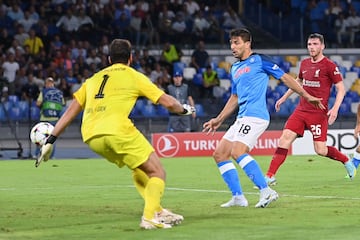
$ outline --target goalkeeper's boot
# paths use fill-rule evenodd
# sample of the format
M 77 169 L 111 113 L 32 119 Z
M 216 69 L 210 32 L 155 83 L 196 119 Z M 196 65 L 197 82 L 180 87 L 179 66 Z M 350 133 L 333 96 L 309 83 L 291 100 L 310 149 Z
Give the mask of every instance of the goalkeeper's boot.
M 142 217 L 140 225 L 140 227 L 147 230 L 154 229 L 163 229 L 170 228 L 173 227 L 169 224 L 163 223 L 156 219 L 157 218 L 150 219 L 150 220 L 143 217 Z
M 270 177 L 266 176 L 264 177 L 266 182 L 268 186 L 275 186 L 277 184 L 276 179 L 274 176 Z
M 278 193 L 269 187 L 268 187 L 261 190 L 260 191 L 260 198 L 259 202 L 254 206 L 257 208 L 264 208 L 268 206 L 271 202 L 276 201 L 279 197 Z
M 349 161 L 347 161 L 344 165 L 348 174 L 348 176 L 351 180 L 355 177 L 356 173 L 356 168 L 354 164 L 350 159 Z
M 244 195 L 236 195 L 238 196 L 233 196 L 229 201 L 221 205 L 221 207 L 227 208 L 228 207 L 246 207 L 248 206 L 248 202 Z
M 172 226 L 180 224 L 184 219 L 184 218 L 182 215 L 176 214 L 167 209 L 161 209 L 163 210 L 157 213 L 156 214 L 156 219 L 161 222 L 163 223 L 172 225 Z

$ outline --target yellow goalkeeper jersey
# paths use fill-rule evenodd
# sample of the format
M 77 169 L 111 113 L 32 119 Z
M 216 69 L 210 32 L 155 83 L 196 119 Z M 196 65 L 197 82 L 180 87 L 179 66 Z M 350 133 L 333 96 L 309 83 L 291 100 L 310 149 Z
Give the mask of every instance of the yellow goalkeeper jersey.
M 126 138 L 138 134 L 138 131 L 132 122 L 128 117 L 135 104 L 136 101 L 139 96 L 144 96 L 155 104 L 164 92 L 151 82 L 145 75 L 126 65 L 122 64 L 114 64 L 96 73 L 84 82 L 80 88 L 74 94 L 75 98 L 84 109 L 81 130 L 84 143 L 92 137 L 102 135 L 117 135 Z

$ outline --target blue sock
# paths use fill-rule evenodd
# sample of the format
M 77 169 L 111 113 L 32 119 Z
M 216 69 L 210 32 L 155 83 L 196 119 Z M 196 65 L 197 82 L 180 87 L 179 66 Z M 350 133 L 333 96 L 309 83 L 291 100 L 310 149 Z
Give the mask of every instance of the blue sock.
M 358 168 L 358 167 L 360 163 L 360 153 L 359 153 L 356 151 L 355 151 L 352 161 L 356 168 Z
M 239 177 L 238 176 L 238 172 L 235 166 L 232 161 L 228 160 L 228 161 L 221 162 L 217 164 L 218 167 L 223 179 L 232 193 L 233 196 L 240 195 L 242 195 L 242 189 L 240 183 Z
M 261 190 L 262 189 L 268 187 L 266 181 L 262 172 L 259 166 L 253 157 L 248 154 L 242 154 L 236 161 L 244 171 L 252 182 Z

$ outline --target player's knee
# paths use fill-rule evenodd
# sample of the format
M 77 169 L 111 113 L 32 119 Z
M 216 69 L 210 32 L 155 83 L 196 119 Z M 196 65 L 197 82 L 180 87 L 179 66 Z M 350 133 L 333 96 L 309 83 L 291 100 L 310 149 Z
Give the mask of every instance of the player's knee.
M 228 159 L 230 157 L 227 157 L 222 153 L 218 151 L 215 150 L 212 155 L 216 163 L 218 163 Z
M 315 150 L 316 154 L 320 155 L 321 156 L 327 156 L 327 148 L 318 148 L 316 149 Z

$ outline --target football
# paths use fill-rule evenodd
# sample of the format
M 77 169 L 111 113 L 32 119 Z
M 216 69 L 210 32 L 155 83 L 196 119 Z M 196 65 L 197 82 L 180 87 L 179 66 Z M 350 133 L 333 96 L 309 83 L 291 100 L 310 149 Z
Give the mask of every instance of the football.
M 43 145 L 45 142 L 47 138 L 52 132 L 54 128 L 55 127 L 51 124 L 47 122 L 39 122 L 41 123 L 37 123 L 31 130 L 30 135 L 31 142 L 37 145 Z

